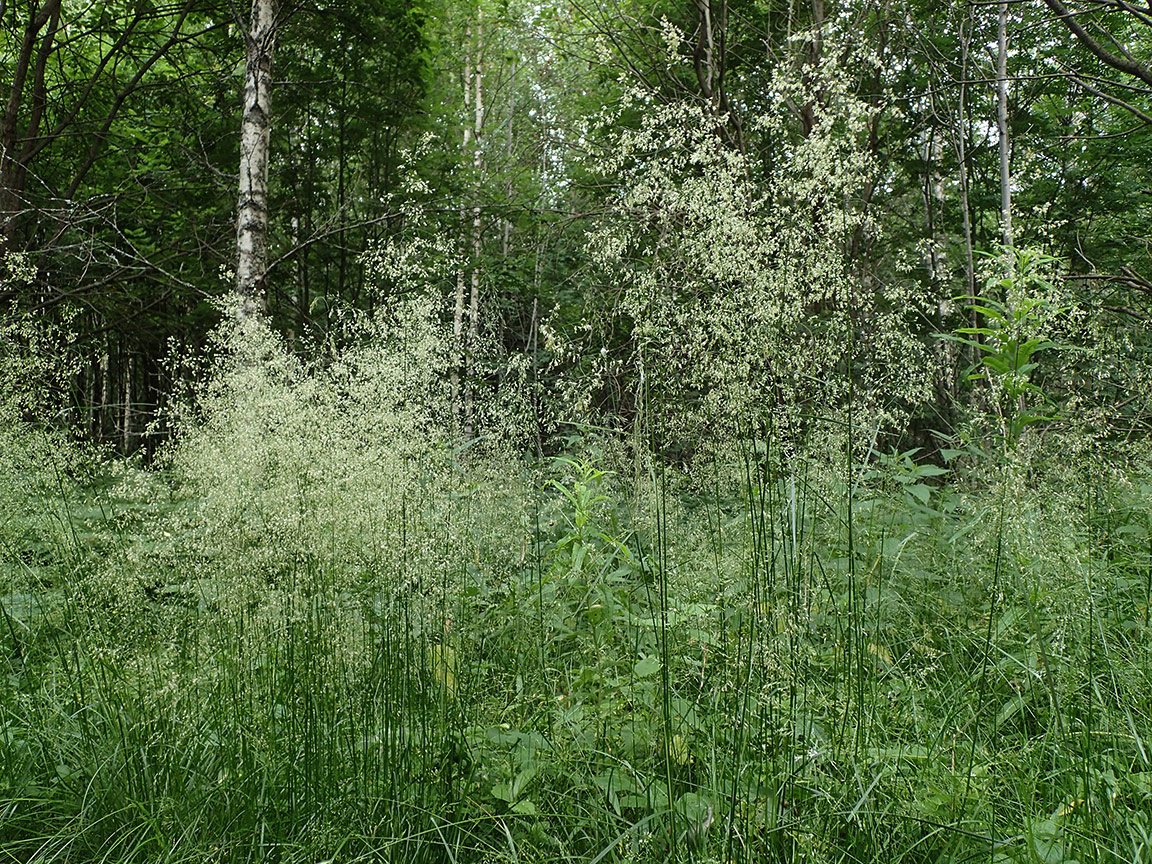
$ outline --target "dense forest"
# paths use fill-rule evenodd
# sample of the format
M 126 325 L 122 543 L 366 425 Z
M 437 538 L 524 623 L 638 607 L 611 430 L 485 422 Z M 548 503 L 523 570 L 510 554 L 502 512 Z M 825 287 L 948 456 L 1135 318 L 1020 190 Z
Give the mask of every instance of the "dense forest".
M 0 862 L 857 862 L 1152 863 L 1152 6 L 1128 0 L 901 0 L 106 0 L 0 1 Z

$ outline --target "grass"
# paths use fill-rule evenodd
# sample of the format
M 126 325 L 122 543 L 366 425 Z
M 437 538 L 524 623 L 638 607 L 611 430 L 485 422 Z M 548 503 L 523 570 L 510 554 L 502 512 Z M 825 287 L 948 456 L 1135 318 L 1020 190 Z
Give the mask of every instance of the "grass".
M 1065 465 L 1053 456 L 942 472 L 905 453 L 873 461 L 850 474 L 817 459 L 784 458 L 764 443 L 682 475 L 667 467 L 625 482 L 610 455 L 578 454 L 540 466 L 473 455 L 465 465 L 435 447 L 389 462 L 368 447 L 350 453 L 296 428 L 229 462 L 193 440 L 194 461 L 154 473 L 117 462 L 75 480 L 49 470 L 22 488 L 4 526 L 0 631 L 0 862 L 310 861 L 1141 862 L 1152 860 L 1152 765 L 1149 753 L 1152 565 L 1147 466 Z

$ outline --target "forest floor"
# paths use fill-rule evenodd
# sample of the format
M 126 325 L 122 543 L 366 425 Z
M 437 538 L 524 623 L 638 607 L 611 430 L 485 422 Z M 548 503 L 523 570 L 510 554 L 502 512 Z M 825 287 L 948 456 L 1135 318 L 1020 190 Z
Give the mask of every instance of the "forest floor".
M 1044 473 L 1011 462 L 971 472 L 897 453 L 853 472 L 748 448 L 689 475 L 592 445 L 542 464 L 434 453 L 336 477 L 309 461 L 235 455 L 230 468 L 148 470 L 127 460 L 35 459 L 8 492 L 0 533 L 0 862 L 322 861 L 1079 862 L 1152 862 L 1152 663 L 1149 474 L 1080 465 Z

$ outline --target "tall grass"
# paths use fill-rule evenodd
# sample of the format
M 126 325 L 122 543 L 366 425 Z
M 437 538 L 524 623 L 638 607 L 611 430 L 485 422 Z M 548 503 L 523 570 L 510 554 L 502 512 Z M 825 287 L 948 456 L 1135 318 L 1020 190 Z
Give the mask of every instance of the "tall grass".
M 1141 862 L 1151 860 L 1152 767 L 1149 763 L 1152 567 L 1147 462 L 1111 463 L 1087 450 L 1080 465 L 1040 452 L 991 465 L 967 455 L 945 470 L 905 453 L 844 465 L 784 448 L 766 432 L 681 472 L 642 453 L 630 462 L 589 437 L 559 460 L 526 463 L 495 453 L 457 453 L 414 423 L 402 437 L 372 433 L 380 396 L 330 386 L 341 373 L 239 364 L 162 473 L 120 464 L 62 472 L 4 524 L 0 628 L 0 859 L 16 861 L 296 861 Z

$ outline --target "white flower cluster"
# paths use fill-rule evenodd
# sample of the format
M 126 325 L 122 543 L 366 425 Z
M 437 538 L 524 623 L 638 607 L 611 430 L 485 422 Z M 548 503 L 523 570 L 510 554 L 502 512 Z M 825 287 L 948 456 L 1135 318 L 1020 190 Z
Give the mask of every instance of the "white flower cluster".
M 587 248 L 617 295 L 611 305 L 628 325 L 630 364 L 647 372 L 647 392 L 678 417 L 684 438 L 729 437 L 772 414 L 778 430 L 803 427 L 802 415 L 834 415 L 847 407 L 851 393 L 859 425 L 888 425 L 900 421 L 905 407 L 927 396 L 933 368 L 922 341 L 911 332 L 915 308 L 896 286 L 873 285 L 856 277 L 847 253 L 855 234 L 873 229 L 857 200 L 878 172 L 864 145 L 873 110 L 850 94 L 846 77 L 829 60 L 814 80 L 800 81 L 783 69 L 773 81 L 779 113 L 758 117 L 754 123 L 776 143 L 769 166 L 728 146 L 720 132 L 723 121 L 698 104 L 683 102 L 647 107 L 637 128 L 618 130 L 614 155 L 596 166 L 606 179 L 624 178 L 607 217 L 589 237 Z M 797 136 L 789 124 L 789 111 L 807 105 L 814 120 L 807 136 Z

